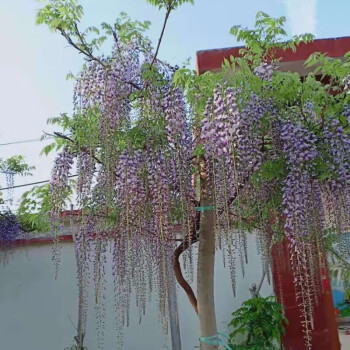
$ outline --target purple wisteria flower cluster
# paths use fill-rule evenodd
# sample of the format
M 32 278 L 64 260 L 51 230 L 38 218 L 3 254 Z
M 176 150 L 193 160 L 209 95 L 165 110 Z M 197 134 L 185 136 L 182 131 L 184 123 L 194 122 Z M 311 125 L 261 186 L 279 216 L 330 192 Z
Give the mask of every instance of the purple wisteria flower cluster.
M 235 254 L 240 256 L 243 275 L 245 262 L 247 258 L 247 247 L 246 234 L 242 229 L 238 229 L 238 234 L 232 234 L 233 229 L 232 220 L 234 216 L 236 222 L 242 220 L 235 214 L 235 210 L 231 205 L 233 201 L 239 202 L 241 187 L 254 172 L 258 171 L 262 163 L 261 120 L 267 109 L 265 104 L 254 93 L 243 110 L 239 110 L 236 100 L 237 93 L 230 88 L 224 88 L 217 86 L 214 91 L 214 100 L 207 103 L 204 119 L 202 120 L 201 141 L 204 146 L 208 172 L 211 176 L 210 180 L 212 184 L 211 191 L 216 214 L 216 223 L 219 246 L 228 247 L 228 253 L 233 289 L 235 293 Z
M 293 118 L 284 118 L 280 123 L 280 136 L 283 154 L 286 160 L 287 172 L 283 182 L 283 205 L 285 218 L 284 233 L 289 245 L 292 266 L 301 307 L 301 312 L 307 348 L 311 349 L 311 335 L 313 327 L 313 311 L 319 294 L 320 286 L 320 265 L 325 265 L 324 258 L 319 255 L 318 241 L 324 236 L 331 233 L 338 235 L 337 248 L 345 257 L 349 254 L 349 244 L 344 235 L 350 224 L 350 168 L 349 164 L 350 156 L 350 137 L 345 131 L 339 120 L 331 116 L 317 124 L 319 129 L 317 136 L 301 123 L 302 117 L 298 122 Z M 318 176 L 321 168 L 322 176 Z
M 50 189 L 52 201 L 52 212 L 53 216 L 58 217 L 60 211 L 63 207 L 66 199 L 65 197 L 66 191 L 68 187 L 69 176 L 73 165 L 74 159 L 72 153 L 66 147 L 57 157 L 52 171 L 50 185 Z
M 201 139 L 204 146 L 209 167 L 216 167 L 214 185 L 218 193 L 213 196 L 220 202 L 220 206 L 224 205 L 224 201 L 229 199 L 235 192 L 234 172 L 230 171 L 233 167 L 233 134 L 237 133 L 238 125 L 237 116 L 238 112 L 233 95 L 232 90 L 227 90 L 224 95 L 220 86 L 217 86 L 214 92 L 214 102 L 208 101 L 205 113 L 205 117 L 202 122 Z
M 232 89 L 228 88 L 225 92 L 225 97 L 221 91 L 221 87 L 217 87 L 214 92 L 214 99 L 213 103 L 209 102 L 206 109 L 205 116 L 202 122 L 202 131 L 201 136 L 209 163 L 215 170 L 215 188 L 218 192 L 216 197 L 221 201 L 217 203 L 221 208 L 224 204 L 223 201 L 235 196 L 238 186 L 244 182 L 252 173 L 258 170 L 262 162 L 261 145 L 261 135 L 259 135 L 260 120 L 266 111 L 266 107 L 261 102 L 257 96 L 253 94 L 246 108 L 241 113 L 238 109 Z
M 350 105 L 346 105 L 344 109 L 344 114 L 346 118 L 348 124 L 350 127 Z
M 346 231 L 350 224 L 350 218 L 349 216 L 350 210 L 350 136 L 345 131 L 338 120 L 331 116 L 325 124 L 323 132 L 324 138 L 324 151 L 329 177 L 325 183 L 322 190 L 325 206 L 325 226 L 335 231 L 342 237 L 342 233 Z M 350 250 L 350 245 L 348 241 L 344 239 L 340 241 L 340 249 L 345 253 L 349 254 Z
M 78 174 L 77 187 L 77 201 L 78 205 L 82 207 L 87 204 L 90 199 L 92 195 L 90 191 L 93 182 L 96 169 L 96 161 L 88 151 L 84 152 L 81 152 L 77 158 L 77 170 Z
M 60 249 L 59 245 L 60 233 L 60 218 L 61 212 L 65 207 L 67 192 L 69 188 L 69 179 L 70 171 L 74 162 L 72 153 L 66 148 L 56 157 L 54 166 L 52 170 L 50 185 L 51 207 L 51 225 L 53 236 L 53 254 L 52 258 L 55 264 L 56 274 L 57 275 L 60 258 Z
M 317 115 L 315 111 L 315 107 L 313 102 L 311 101 L 306 101 L 303 107 L 303 112 L 313 121 L 317 121 Z
M 6 211 L 0 213 L 0 250 L 10 248 L 13 243 L 19 238 L 21 231 L 21 227 L 15 214 Z
M 350 75 L 349 75 L 343 79 L 344 90 L 345 90 L 347 94 L 350 94 Z
M 272 79 L 273 74 L 276 69 L 276 68 L 273 64 L 265 62 L 264 62 L 254 69 L 253 73 L 263 81 L 268 81 L 269 83 Z
M 316 137 L 310 132 L 299 122 L 295 122 L 288 118 L 281 123 L 281 139 L 283 143 L 283 150 L 288 168 L 288 173 L 283 185 L 283 202 L 285 218 L 285 234 L 287 238 L 291 253 L 291 259 L 295 280 L 295 285 L 298 291 L 298 297 L 304 307 L 301 315 L 306 337 L 306 343 L 310 342 L 310 336 L 313 326 L 313 321 L 314 291 L 310 274 L 310 268 L 307 249 L 311 235 L 315 234 L 315 232 L 310 232 L 310 228 L 314 227 L 313 222 L 314 218 L 310 215 L 310 204 L 313 203 L 312 196 L 313 188 L 311 178 L 313 167 L 313 162 L 318 155 L 317 150 L 315 145 Z
M 74 104 L 77 112 L 82 113 L 93 107 L 98 108 L 101 112 L 101 128 L 106 132 L 113 132 L 123 125 L 123 123 L 129 120 L 130 114 L 129 96 L 140 83 L 140 68 L 139 55 L 135 54 L 137 48 L 130 44 L 119 47 L 115 45 L 113 53 L 113 59 L 101 58 L 100 62 L 94 61 L 89 63 L 87 67 L 78 75 L 74 93 Z

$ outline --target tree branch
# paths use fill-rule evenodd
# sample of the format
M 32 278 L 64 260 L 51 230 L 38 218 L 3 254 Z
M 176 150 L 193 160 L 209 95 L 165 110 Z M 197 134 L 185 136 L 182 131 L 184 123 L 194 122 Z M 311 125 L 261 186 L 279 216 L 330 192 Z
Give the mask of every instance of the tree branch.
M 62 28 L 58 27 L 57 29 L 59 30 L 62 36 L 66 39 L 69 44 L 81 53 L 90 59 L 95 61 L 102 65 L 103 67 L 107 68 L 107 66 L 98 58 L 92 55 L 86 44 L 85 45 L 83 41 L 81 44 L 86 49 L 84 50 L 75 43 L 73 41 L 71 38 Z
M 117 34 L 115 30 L 112 30 L 112 34 L 115 42 L 117 46 L 117 50 L 118 48 L 119 40 Z
M 183 289 L 187 295 L 190 302 L 196 313 L 198 315 L 197 299 L 193 291 L 193 290 L 189 284 L 185 279 L 183 276 L 179 259 L 180 255 L 193 244 L 197 242 L 198 241 L 198 237 L 191 237 L 191 240 L 186 240 L 184 241 L 178 246 L 174 252 L 173 257 L 173 266 L 174 272 L 176 279 L 179 284 Z
M 59 27 L 57 28 L 61 34 L 71 46 L 75 48 L 76 50 L 84 55 L 90 60 L 98 62 L 101 65 L 105 68 L 108 68 L 108 64 L 107 66 L 102 60 L 98 58 L 93 55 L 92 50 L 87 44 L 76 23 L 74 23 L 74 25 L 75 31 L 77 36 L 80 41 L 81 47 L 75 43 L 65 30 Z M 143 90 L 140 86 L 135 83 L 131 81 L 125 81 L 125 83 L 130 85 L 137 89 L 138 90 Z M 117 35 L 115 31 L 112 31 L 113 37 L 116 42 L 117 45 L 118 43 L 118 39 Z
M 138 90 L 142 90 L 142 88 L 138 85 L 135 83 L 131 81 L 124 81 L 125 83 L 132 86 Z
M 163 26 L 160 37 L 159 38 L 155 54 L 150 65 L 150 69 L 152 67 L 155 62 L 157 58 L 157 57 L 160 47 L 165 30 L 170 14 L 173 9 L 173 8 L 172 4 L 169 4 L 167 8 L 167 10 L 164 21 Z
M 346 265 L 347 269 L 350 269 L 350 263 L 339 254 L 336 250 L 331 247 L 326 247 L 326 251 L 327 250 L 332 254 L 340 261 L 345 265 Z
M 67 136 L 59 132 L 54 132 L 54 135 L 49 134 L 45 132 L 45 134 L 52 136 L 53 136 L 64 139 L 73 143 L 79 147 L 81 151 L 87 154 L 91 157 L 98 163 L 102 165 L 103 165 L 103 162 L 97 157 L 92 153 L 90 152 L 89 151 L 87 147 L 78 145 L 78 143 L 74 140 Z
M 74 27 L 77 35 L 81 43 L 87 52 L 92 56 L 93 51 L 92 51 L 93 49 L 88 46 L 84 38 L 84 36 L 83 36 L 78 28 L 77 23 L 74 23 Z
M 199 230 L 200 222 L 200 212 L 196 212 L 196 216 L 195 221 L 192 228 L 191 236 L 189 239 L 183 240 L 181 244 L 176 248 L 173 254 L 173 267 L 176 280 L 183 289 L 187 295 L 190 302 L 196 313 L 198 315 L 197 299 L 194 293 L 192 288 L 189 284 L 185 279 L 182 273 L 181 265 L 179 259 L 182 253 L 190 247 L 194 243 L 198 242 L 198 238 L 197 231 Z

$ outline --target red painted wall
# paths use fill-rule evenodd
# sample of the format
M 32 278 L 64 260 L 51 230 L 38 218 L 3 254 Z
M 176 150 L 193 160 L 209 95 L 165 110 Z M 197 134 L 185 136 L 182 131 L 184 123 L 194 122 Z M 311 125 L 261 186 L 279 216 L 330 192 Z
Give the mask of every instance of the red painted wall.
M 301 43 L 295 52 L 290 49 L 285 51 L 281 51 L 276 54 L 277 57 L 281 57 L 281 62 L 287 62 L 304 61 L 313 53 L 317 52 L 326 53 L 330 57 L 342 57 L 346 52 L 350 51 L 350 37 L 343 37 L 341 38 L 323 39 L 319 39 L 307 44 Z M 220 70 L 224 59 L 229 60 L 231 55 L 235 57 L 239 57 L 239 50 L 244 47 L 234 47 L 230 48 L 197 51 L 197 71 L 199 75 L 207 71 L 213 71 Z
M 294 282 L 294 278 L 291 266 L 289 250 L 286 241 L 274 247 L 273 254 L 273 276 L 275 293 L 279 301 L 283 303 L 289 324 L 286 328 L 286 332 L 283 338 L 283 344 L 286 350 L 307 350 L 303 336 L 303 329 L 300 320 L 300 313 L 296 296 L 296 290 Z M 340 350 L 340 345 L 330 284 L 329 274 L 327 269 L 321 268 L 320 272 L 322 280 L 322 291 L 314 310 L 314 330 L 312 334 L 312 341 L 313 349 L 318 350 Z

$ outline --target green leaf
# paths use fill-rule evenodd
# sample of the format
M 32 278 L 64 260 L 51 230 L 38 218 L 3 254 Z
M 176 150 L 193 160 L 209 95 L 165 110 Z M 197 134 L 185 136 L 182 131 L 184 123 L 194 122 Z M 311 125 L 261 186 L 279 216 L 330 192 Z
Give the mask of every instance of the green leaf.
M 236 37 L 237 37 L 241 28 L 241 26 L 239 25 L 238 25 L 231 27 L 230 32 L 230 33 Z
M 205 150 L 203 145 L 204 144 L 198 143 L 195 148 L 193 152 L 193 155 L 197 157 L 200 157 L 204 155 L 205 154 Z
M 33 174 L 30 172 L 36 168 L 33 166 L 28 165 L 25 161 L 24 157 L 21 155 L 15 155 L 10 157 L 5 160 L 0 159 L 0 172 L 9 172 L 22 176 L 28 176 Z
M 41 150 L 40 155 L 45 155 L 47 156 L 51 151 L 55 149 L 56 145 L 56 143 L 52 143 L 47 145 Z

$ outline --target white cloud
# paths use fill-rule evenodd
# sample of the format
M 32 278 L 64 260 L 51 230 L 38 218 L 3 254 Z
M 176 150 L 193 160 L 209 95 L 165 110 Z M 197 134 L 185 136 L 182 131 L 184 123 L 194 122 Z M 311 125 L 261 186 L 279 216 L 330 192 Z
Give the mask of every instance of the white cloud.
M 292 35 L 295 35 L 305 33 L 309 33 L 316 34 L 316 4 L 317 0 L 284 0 L 287 12 L 287 22 L 290 26 Z

